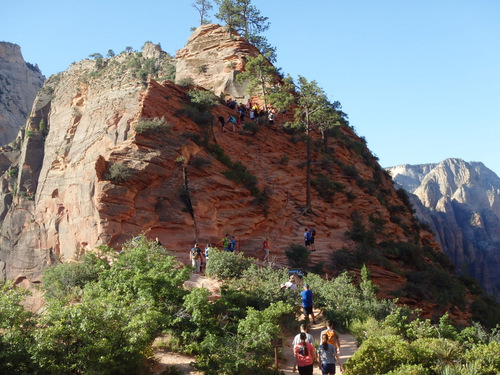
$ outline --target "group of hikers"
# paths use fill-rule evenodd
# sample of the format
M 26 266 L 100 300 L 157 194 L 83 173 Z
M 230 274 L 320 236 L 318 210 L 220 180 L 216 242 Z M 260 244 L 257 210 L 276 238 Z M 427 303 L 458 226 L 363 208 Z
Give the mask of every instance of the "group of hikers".
M 311 225 L 310 227 L 306 227 L 304 233 L 304 238 L 305 246 L 309 252 L 314 252 L 316 251 L 315 244 L 315 240 L 316 232 L 313 226 Z
M 207 243 L 203 253 L 197 242 L 191 249 L 189 254 L 189 258 L 192 265 L 195 273 L 199 273 L 202 271 L 202 267 L 203 263 L 207 263 L 209 258 L 209 254 L 210 250 L 213 246 L 211 243 Z M 221 244 L 224 252 L 234 252 L 236 249 L 237 243 L 234 236 L 230 236 L 227 234 L 216 244 Z M 202 261 L 205 260 L 205 262 Z
M 302 324 L 300 327 L 301 332 L 295 336 L 292 345 L 295 361 L 293 369 L 294 373 L 298 370 L 300 375 L 312 375 L 314 362 L 317 361 L 320 369 L 323 375 L 328 375 L 335 374 L 335 367 L 337 362 L 342 372 L 343 370 L 342 365 L 339 359 L 340 351 L 340 339 L 338 334 L 333 328 L 333 323 L 329 320 L 326 324 L 326 329 L 321 332 L 320 337 L 321 344 L 315 349 L 313 336 L 308 333 L 308 327 L 306 323 Z M 303 290 L 300 294 L 303 312 L 306 322 L 311 321 L 316 325 L 316 318 L 313 309 L 313 299 L 314 295 L 308 284 L 303 284 Z M 211 243 L 207 243 L 204 253 L 200 248 L 196 242 L 190 252 L 190 260 L 196 273 L 200 273 L 203 262 L 203 257 L 208 263 L 209 253 L 212 247 Z M 236 248 L 237 244 L 234 236 L 230 236 L 227 233 L 219 242 L 222 246 L 224 252 L 234 252 Z M 315 229 L 311 226 L 306 229 L 304 234 L 305 244 L 309 250 L 314 243 Z M 281 289 L 286 289 L 294 292 L 298 292 L 297 282 L 295 274 L 291 274 L 288 281 L 281 285 Z M 265 238 L 262 245 L 265 252 L 264 260 L 269 259 L 269 239 Z
M 312 335 L 308 333 L 308 325 L 303 323 L 300 327 L 300 333 L 295 336 L 292 345 L 295 361 L 293 371 L 294 372 L 298 369 L 300 375 L 312 375 L 315 359 L 323 375 L 330 375 L 335 374 L 336 364 L 339 364 L 341 371 L 343 371 L 343 367 L 339 358 L 341 345 L 339 335 L 333 328 L 333 323 L 329 320 L 326 324 L 326 329 L 320 333 L 320 344 L 316 350 L 314 346 L 314 339 Z
M 194 268 L 196 273 L 200 273 L 203 263 L 203 259 L 207 262 L 209 255 L 210 248 L 214 246 L 208 242 L 203 252 L 196 242 L 191 249 L 189 255 L 190 262 Z M 304 239 L 305 246 L 310 253 L 316 251 L 315 244 L 316 229 L 311 225 L 305 228 Z M 233 252 L 236 250 L 237 242 L 234 237 L 227 234 L 215 245 L 221 245 L 224 252 Z M 270 243 L 269 238 L 265 238 L 262 243 L 262 249 L 264 253 L 262 260 L 264 262 L 269 261 L 270 251 Z
M 261 110 L 258 104 L 253 104 L 249 98 L 246 105 L 242 103 L 238 104 L 235 100 L 230 98 L 226 102 L 227 107 L 236 111 L 236 115 L 230 115 L 226 120 L 223 116 L 219 116 L 219 121 L 223 132 L 225 132 L 224 126 L 228 123 L 232 125 L 232 131 L 234 132 L 236 127 L 240 125 L 245 122 L 245 118 L 248 114 L 249 119 L 254 122 L 258 122 L 260 117 L 261 118 L 267 119 L 270 126 L 274 125 L 275 115 L 275 109 L 270 109 L 269 111 Z
M 314 340 L 312 335 L 308 333 L 308 325 L 304 322 L 300 327 L 300 333 L 295 336 L 292 345 L 295 361 L 293 369 L 294 373 L 298 367 L 299 374 L 312 375 L 314 361 L 317 360 L 320 369 L 323 375 L 335 374 L 335 366 L 337 362 L 343 372 L 343 368 L 339 359 L 341 343 L 338 333 L 334 330 L 332 321 L 327 321 L 326 325 L 326 329 L 322 331 L 319 338 L 321 343 L 316 351 L 314 345 Z M 313 324 L 317 324 L 313 309 L 313 293 L 310 289 L 308 284 L 303 284 L 303 290 L 300 294 L 305 321 L 308 322 L 310 317 Z M 287 289 L 296 292 L 298 290 L 294 273 L 289 277 L 289 281 L 282 285 L 282 289 Z
M 320 343 L 316 352 L 314 345 L 314 340 L 311 334 L 308 333 L 308 325 L 305 323 L 300 326 L 300 333 L 296 335 L 292 343 L 292 346 L 295 359 L 295 363 L 293 369 L 294 373 L 298 369 L 300 375 L 312 375 L 314 361 L 317 360 L 320 369 L 323 375 L 328 375 L 335 374 L 335 365 L 338 363 L 343 373 L 343 368 L 339 358 L 341 345 L 338 333 L 334 330 L 332 321 L 327 321 L 326 325 L 326 329 L 320 333 Z M 301 296 L 303 312 L 306 322 L 311 318 L 312 323 L 317 324 L 313 310 L 313 293 L 310 289 L 308 284 L 304 284 L 303 290 L 300 294 Z M 294 275 L 292 275 L 289 282 L 293 284 L 295 281 Z M 291 285 L 290 290 L 297 290 L 295 285 L 295 289 Z

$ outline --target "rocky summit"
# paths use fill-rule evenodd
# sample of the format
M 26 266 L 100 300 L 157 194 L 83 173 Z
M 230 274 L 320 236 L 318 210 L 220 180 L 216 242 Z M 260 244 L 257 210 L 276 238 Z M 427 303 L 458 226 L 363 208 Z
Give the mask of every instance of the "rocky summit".
M 219 25 L 206 25 L 197 29 L 175 59 L 148 42 L 141 53 L 126 52 L 108 59 L 83 60 L 70 66 L 68 70 L 49 78 L 35 99 L 26 127 L 20 134 L 22 141 L 16 161 L 3 166 L 1 202 L 0 277 L 27 284 L 39 282 L 43 268 L 61 261 L 71 261 L 100 245 L 107 245 L 119 250 L 124 242 L 141 233 L 158 240 L 185 263 L 193 242 L 217 244 L 227 232 L 238 240 L 237 251 L 256 258 L 263 258 L 262 241 L 269 237 L 272 264 L 287 267 L 286 251 L 290 244 L 303 244 L 304 228 L 311 225 L 316 229 L 316 252 L 310 253 L 311 263 L 330 277 L 346 268 L 357 270 L 366 262 L 382 297 L 399 297 L 401 302 L 422 309 L 430 317 L 439 306 L 421 286 L 418 294 L 411 291 L 409 276 L 433 266 L 437 275 L 446 272 L 436 260 L 441 251 L 430 233 L 418 225 L 406 200 L 354 130 L 346 122 L 335 129 L 326 142 L 319 134 L 313 136 L 311 166 L 311 211 L 306 211 L 306 149 L 301 134 L 285 129 L 284 123 L 292 119 L 290 113 L 278 115 L 274 125 L 265 124 L 245 129 L 241 126 L 221 128 L 216 118 L 226 118 L 236 113 L 222 102 L 206 113 L 194 109 L 189 96 L 190 90 L 210 90 L 216 94 L 239 101 L 247 95 L 241 86 L 236 87 L 234 77 L 243 69 L 246 58 L 259 54 L 246 40 L 231 34 Z M 395 248 L 385 252 L 377 248 L 380 243 L 422 247 L 428 250 L 403 257 L 403 250 Z M 450 302 L 441 303 L 441 307 L 465 321 L 469 315 L 467 306 L 456 309 Z

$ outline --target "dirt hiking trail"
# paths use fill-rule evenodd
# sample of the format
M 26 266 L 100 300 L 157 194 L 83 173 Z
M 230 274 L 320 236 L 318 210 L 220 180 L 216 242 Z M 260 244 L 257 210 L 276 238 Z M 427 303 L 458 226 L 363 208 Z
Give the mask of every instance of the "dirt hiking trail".
M 168 367 L 175 367 L 181 371 L 183 375 L 202 375 L 202 373 L 194 370 L 191 363 L 195 361 L 193 357 L 158 349 L 155 349 L 154 354 L 157 361 L 153 369 L 153 374 L 160 374 Z M 279 369 L 283 371 L 286 375 L 291 374 L 298 374 L 298 371 L 294 373 L 293 368 L 295 361 L 293 354 L 292 341 L 296 334 L 295 332 L 285 337 L 282 350 L 283 354 L 279 361 Z M 219 295 L 220 282 L 211 279 L 199 274 L 192 274 L 190 279 L 184 283 L 186 288 L 204 287 L 210 290 L 213 295 Z M 341 349 L 340 356 L 341 363 L 345 363 L 351 357 L 357 349 L 355 338 L 350 334 L 340 334 Z M 325 321 L 319 310 L 314 310 L 316 318 L 316 324 L 311 324 L 309 332 L 313 337 L 316 343 L 320 343 L 320 332 L 325 329 Z M 313 373 L 315 375 L 322 375 L 321 371 L 315 362 Z M 339 365 L 336 366 L 336 374 L 341 374 Z

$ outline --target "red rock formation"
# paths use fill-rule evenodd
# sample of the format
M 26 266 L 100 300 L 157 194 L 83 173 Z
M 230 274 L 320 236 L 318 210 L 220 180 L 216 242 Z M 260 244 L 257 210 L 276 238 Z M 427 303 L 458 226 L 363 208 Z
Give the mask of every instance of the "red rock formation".
M 194 141 L 204 130 L 181 111 L 187 102 L 187 90 L 168 81 L 149 80 L 145 90 L 133 73 L 117 73 L 112 64 L 97 70 L 93 61 L 85 61 L 72 67 L 53 83 L 55 97 L 50 102 L 50 112 L 46 118 L 51 130 L 46 137 L 27 138 L 23 148 L 22 167 L 18 180 L 20 192 L 4 221 L 0 254 L 4 278 L 38 280 L 42 268 L 54 261 L 56 254 L 67 260 L 102 243 L 118 248 L 123 242 L 142 232 L 153 238 L 157 237 L 170 250 L 186 262 L 188 251 L 194 241 L 216 243 L 227 233 L 234 234 L 239 242 L 238 249 L 249 256 L 262 257 L 261 242 L 268 237 L 271 245 L 271 258 L 279 265 L 286 265 L 285 249 L 292 243 L 302 244 L 304 227 L 313 224 L 317 232 L 316 251 L 310 255 L 312 264 L 323 262 L 328 266 L 333 251 L 356 246 L 345 234 L 353 225 L 353 215 L 358 215 L 368 227 L 370 215 L 385 223 L 378 240 L 421 241 L 436 246 L 430 234 L 412 229 L 412 217 L 395 191 L 392 181 L 382 170 L 361 139 L 347 126 L 340 128 L 338 134 L 330 139 L 330 154 L 325 156 L 318 151 L 312 151 L 313 176 L 323 173 L 342 186 L 329 203 L 312 188 L 312 213 L 304 214 L 306 171 L 304 165 L 306 152 L 304 144 L 285 132 L 279 116 L 274 127 L 262 127 L 255 136 L 239 130 L 223 132 L 217 123 L 214 128 L 215 140 L 233 162 L 240 162 L 257 180 L 260 191 L 269 191 L 269 199 L 265 205 L 258 204 L 249 190 L 222 175 L 228 168 Z M 398 272 L 372 267 L 375 281 L 386 296 L 406 282 Z M 170 126 L 169 133 L 161 135 L 136 134 L 135 125 L 143 119 L 165 119 Z M 217 60 L 233 60 L 236 50 L 243 55 L 253 48 L 240 39 L 227 39 L 212 47 L 230 54 Z M 126 182 L 111 182 L 107 176 L 110 165 L 119 162 L 126 166 L 132 174 Z M 196 45 L 197 39 L 221 31 L 213 26 L 199 28 L 187 44 Z M 41 108 L 46 108 L 45 98 L 39 97 L 27 129 L 35 127 Z M 212 110 L 212 115 L 228 117 L 234 111 L 220 104 Z M 181 195 L 183 189 L 189 193 L 192 211 L 187 210 Z M 180 59 L 196 59 L 196 50 L 177 54 Z M 132 56 L 120 54 L 114 61 L 126 66 Z M 413 266 L 392 261 L 397 269 Z

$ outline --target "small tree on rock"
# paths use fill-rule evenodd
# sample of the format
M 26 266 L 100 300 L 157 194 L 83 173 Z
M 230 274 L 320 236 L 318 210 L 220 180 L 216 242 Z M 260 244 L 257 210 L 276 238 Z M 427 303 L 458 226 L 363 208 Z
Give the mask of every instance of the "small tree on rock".
M 316 130 L 336 123 L 334 113 L 332 110 L 332 105 L 328 100 L 326 94 L 323 89 L 318 86 L 316 81 L 309 81 L 300 75 L 298 81 L 295 85 L 294 122 L 288 125 L 305 133 L 306 151 L 306 203 L 305 212 L 311 212 L 311 199 L 310 195 L 311 185 L 311 133 Z

